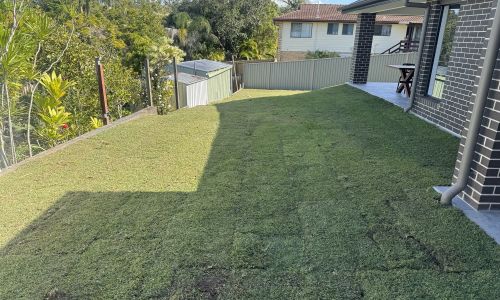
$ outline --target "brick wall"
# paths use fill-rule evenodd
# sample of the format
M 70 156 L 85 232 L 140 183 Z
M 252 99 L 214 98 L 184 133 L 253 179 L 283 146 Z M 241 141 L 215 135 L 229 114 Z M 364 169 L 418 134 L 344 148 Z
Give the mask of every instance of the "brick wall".
M 461 141 L 458 153 L 453 182 L 456 182 L 470 118 L 476 95 L 479 78 L 493 18 L 495 14 L 496 0 L 481 1 L 477 0 L 470 0 L 458 1 L 461 5 L 454 42 L 442 99 L 437 99 L 427 96 L 428 86 L 433 64 L 435 47 L 438 38 L 442 7 L 437 0 L 430 0 L 431 7 L 427 32 L 425 38 L 419 78 L 414 81 L 417 85 L 415 102 L 412 112 L 436 124 L 441 127 L 461 136 Z M 478 210 L 500 210 L 500 86 L 500 56 L 491 86 L 487 107 L 484 112 L 481 130 L 467 187 L 460 197 Z
M 278 24 L 277 22 L 278 30 L 278 47 L 277 51 L 276 58 L 278 61 L 281 61 L 282 43 L 283 27 L 283 23 L 279 22 Z
M 500 52 L 495 67 L 495 71 L 490 86 L 487 103 L 483 115 L 481 128 L 475 151 L 474 159 L 467 187 L 461 195 L 464 200 L 474 207 L 480 210 L 500 210 Z M 467 131 L 467 126 L 463 131 L 455 171 L 454 180 L 455 182 L 462 157 L 462 153 L 466 139 Z M 472 100 L 476 95 L 482 63 L 481 59 L 475 79 L 475 87 L 472 92 Z M 495 13 L 495 9 L 490 9 L 490 16 L 480 21 L 490 27 Z M 468 125 L 473 106 L 470 105 L 468 111 L 466 125 Z M 483 57 L 487 46 L 488 38 L 484 42 L 481 58 Z M 492 8 L 496 8 L 496 3 L 492 3 Z M 486 31 L 488 37 L 490 32 Z
M 305 59 L 307 52 L 303 51 L 280 51 L 279 56 L 279 61 L 286 61 L 303 60 Z
M 420 73 L 417 81 L 416 96 L 412 112 L 458 135 L 462 132 L 471 102 L 473 89 L 478 70 L 478 64 L 483 50 L 488 24 L 487 20 L 491 19 L 492 0 L 483 1 L 473 0 L 457 1 L 461 4 L 452 53 L 450 59 L 447 78 L 442 99 L 436 99 L 427 96 L 428 86 L 433 64 L 435 52 L 435 46 L 438 38 L 442 7 L 439 0 L 428 1 L 431 5 L 428 26 L 424 44 Z
M 364 13 L 358 15 L 357 20 L 357 28 L 356 28 L 354 44 L 350 76 L 350 83 L 363 84 L 367 82 L 370 62 L 371 50 L 373 39 L 375 21 L 376 15 Z

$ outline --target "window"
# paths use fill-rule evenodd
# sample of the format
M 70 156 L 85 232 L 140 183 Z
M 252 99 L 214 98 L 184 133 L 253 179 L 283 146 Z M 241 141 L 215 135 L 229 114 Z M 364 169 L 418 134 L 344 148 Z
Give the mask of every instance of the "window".
M 328 23 L 327 34 L 330 35 L 338 35 L 338 31 L 339 25 L 338 23 Z
M 353 35 L 354 29 L 354 24 L 343 24 L 342 29 L 342 35 Z
M 291 38 L 311 38 L 312 36 L 312 23 L 292 23 L 291 26 Z
M 448 5 L 442 7 L 442 14 L 439 34 L 435 49 L 435 53 L 433 67 L 429 83 L 428 94 L 433 97 L 441 99 L 447 75 L 448 67 L 450 59 L 454 36 L 456 31 L 459 11 L 459 5 Z
M 391 34 L 392 25 L 375 25 L 374 30 L 374 36 L 390 36 Z
M 419 41 L 420 39 L 420 38 L 422 31 L 422 26 L 418 25 L 420 26 L 415 26 L 412 34 L 411 40 L 415 41 Z

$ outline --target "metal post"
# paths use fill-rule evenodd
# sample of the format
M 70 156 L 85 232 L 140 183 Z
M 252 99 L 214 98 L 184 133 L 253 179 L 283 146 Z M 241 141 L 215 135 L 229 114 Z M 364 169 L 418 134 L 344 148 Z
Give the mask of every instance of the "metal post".
M 234 76 L 234 80 L 236 87 L 236 91 L 240 90 L 239 89 L 238 81 L 237 76 L 237 70 L 235 62 L 235 58 L 233 54 L 232 56 L 232 60 Z M 234 89 L 233 90 L 234 92 Z
M 175 95 L 176 105 L 176 109 L 179 109 L 179 99 L 178 82 L 178 78 L 177 61 L 175 57 L 173 58 L 174 74 L 174 83 Z
M 99 58 L 98 56 L 95 60 L 96 66 L 96 70 L 98 85 L 100 102 L 102 113 L 103 124 L 106 125 L 110 124 L 108 105 L 107 100 L 105 83 L 104 78 L 104 70 Z
M 150 58 L 146 57 L 145 62 L 145 67 L 146 83 L 147 97 L 148 95 L 149 104 L 150 106 L 154 106 L 153 101 L 153 97 L 151 83 L 150 64 L 149 59 Z

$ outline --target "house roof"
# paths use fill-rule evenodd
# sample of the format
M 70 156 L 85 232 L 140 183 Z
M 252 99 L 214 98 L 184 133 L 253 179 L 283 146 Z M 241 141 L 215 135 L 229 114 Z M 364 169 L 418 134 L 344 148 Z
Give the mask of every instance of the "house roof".
M 199 82 L 207 80 L 207 78 L 195 75 L 185 73 L 181 72 L 178 72 L 178 82 L 180 82 L 184 84 L 189 85 Z M 174 80 L 174 75 L 170 75 L 166 78 L 169 80 Z
M 335 4 L 302 4 L 298 10 L 287 13 L 274 19 L 274 21 L 280 22 L 281 21 L 295 21 L 318 22 L 340 22 L 353 23 L 357 21 L 357 15 L 351 14 L 343 14 L 342 11 L 343 5 Z M 406 16 L 384 15 L 376 15 L 376 23 L 398 24 L 419 23 L 423 23 L 423 18 L 420 16 Z
M 200 60 L 188 61 L 187 61 L 177 64 L 181 67 L 190 69 L 199 70 L 205 72 L 211 72 L 215 71 L 232 67 L 231 65 L 224 63 L 203 59 Z

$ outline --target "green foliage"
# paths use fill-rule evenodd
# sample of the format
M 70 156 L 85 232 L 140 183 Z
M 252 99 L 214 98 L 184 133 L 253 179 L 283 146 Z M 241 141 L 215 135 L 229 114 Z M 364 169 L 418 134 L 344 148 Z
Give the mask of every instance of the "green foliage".
M 189 15 L 185 12 L 181 12 L 173 15 L 173 21 L 176 28 L 181 29 L 187 29 L 190 23 L 191 23 L 191 19 Z
M 317 50 L 315 51 L 308 51 L 305 58 L 308 59 L 312 59 L 331 58 L 337 58 L 341 56 L 336 52 L 332 51 L 334 52 L 327 51 Z
M 69 124 L 72 120 L 71 115 L 62 104 L 62 98 L 66 95 L 68 91 L 74 84 L 73 82 L 63 79 L 61 75 L 57 75 L 54 71 L 50 75 L 46 73 L 41 76 L 40 83 L 44 88 L 43 92 L 37 97 L 35 102 L 39 119 L 39 125 L 36 126 L 36 131 L 41 139 L 50 147 L 52 147 L 65 140 L 73 134 Z
M 447 22 L 445 28 L 442 46 L 442 48 L 439 59 L 439 66 L 448 66 L 448 62 L 449 62 L 452 50 L 453 42 L 457 26 L 458 18 L 458 14 L 456 10 L 450 8 L 448 15 Z
M 154 102 L 157 107 L 160 114 L 163 114 L 175 107 L 170 102 L 171 97 L 173 94 L 173 87 L 170 81 L 165 80 L 168 75 L 165 66 L 172 63 L 174 57 L 180 62 L 186 54 L 180 49 L 172 45 L 172 41 L 165 37 L 157 42 L 151 49 L 150 54 L 150 64 L 152 79 L 152 85 Z
M 91 117 L 90 120 L 90 125 L 92 129 L 96 129 L 101 127 L 104 126 L 104 125 L 102 120 L 95 117 Z
M 13 1 L 0 1 L 0 86 L 4 96 L 9 93 L 8 101 L 0 102 L 0 168 L 4 168 L 6 156 L 9 164 L 15 162 L 16 155 L 22 158 L 28 155 L 26 151 L 28 139 L 35 145 L 47 148 L 74 135 L 81 134 L 96 127 L 90 120 L 100 115 L 100 110 L 95 69 L 95 57 L 100 57 L 104 65 L 106 86 L 111 119 L 118 119 L 144 106 L 145 94 L 143 75 L 143 67 L 146 56 L 164 51 L 163 55 L 183 57 L 183 53 L 179 48 L 172 46 L 172 41 L 165 39 L 164 21 L 169 12 L 169 7 L 156 1 L 140 1 L 124 0 L 102 1 L 49 0 L 45 1 L 25 1 L 23 6 L 17 6 L 18 23 L 14 31 Z M 63 83 L 61 75 L 73 81 L 74 89 L 56 85 Z M 72 122 L 69 130 L 61 131 L 59 124 L 68 121 Z M 57 95 L 56 91 L 64 90 L 65 95 Z M 50 73 L 55 67 L 59 75 Z M 33 98 L 35 111 L 31 114 L 33 103 Z M 158 59 L 158 64 L 166 63 Z M 158 99 L 163 96 L 155 95 Z
M 256 41 L 252 39 L 246 40 L 248 41 L 243 42 L 240 48 L 239 56 L 248 60 L 257 59 L 261 59 L 262 57 L 259 52 L 258 45 Z
M 71 135 L 71 131 L 68 124 L 71 120 L 71 113 L 67 112 L 63 106 L 59 106 L 54 108 L 50 107 L 45 108 L 43 111 L 38 113 L 39 118 L 41 122 L 41 126 L 36 129 L 39 137 L 45 141 L 49 147 L 53 147 L 59 143 L 65 141 Z
M 225 53 L 227 58 L 233 54 L 239 54 L 249 40 L 256 41 L 259 55 L 268 58 L 275 56 L 277 47 L 277 30 L 273 22 L 273 18 L 278 15 L 278 6 L 271 0 L 255 0 L 251 1 L 239 0 L 224 2 L 216 0 L 182 0 L 176 7 L 177 12 L 168 18 L 168 24 L 179 29 L 177 43 L 186 51 L 188 59 L 194 59 L 218 56 L 212 53 Z M 192 20 L 187 27 L 187 33 L 181 29 L 185 27 L 175 27 L 179 25 L 184 26 L 186 22 L 175 22 L 180 19 L 185 20 L 189 16 Z
M 50 99 L 50 103 L 45 103 L 42 105 L 43 107 L 48 106 L 54 107 L 61 104 L 61 98 L 65 96 L 69 88 L 74 85 L 74 82 L 68 81 L 62 78 L 61 74 L 57 75 L 54 70 L 50 75 L 46 73 L 41 76 L 40 81 L 41 85 L 45 88 L 45 92 L 47 93 L 46 99 Z

